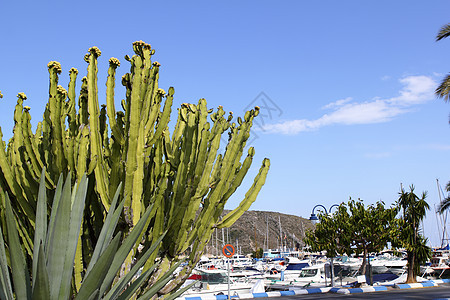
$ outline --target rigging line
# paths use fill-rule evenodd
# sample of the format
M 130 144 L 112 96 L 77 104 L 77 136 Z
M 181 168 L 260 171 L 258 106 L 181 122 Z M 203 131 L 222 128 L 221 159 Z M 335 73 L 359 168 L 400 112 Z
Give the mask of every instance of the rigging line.
M 442 214 L 438 214 L 440 215 L 442 230 L 443 230 L 442 235 L 441 243 L 441 247 L 444 247 L 444 239 L 448 244 L 448 240 L 449 240 L 446 226 L 447 222 L 448 210 L 446 210 L 442 221 Z M 440 196 L 444 196 L 444 193 L 438 179 L 436 179 L 438 188 L 439 199 L 440 201 L 440 206 L 442 203 L 442 197 Z

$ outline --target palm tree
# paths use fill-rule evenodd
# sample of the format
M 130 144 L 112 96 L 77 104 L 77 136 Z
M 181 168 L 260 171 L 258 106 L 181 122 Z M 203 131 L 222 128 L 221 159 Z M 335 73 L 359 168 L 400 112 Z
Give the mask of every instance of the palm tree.
M 439 98 L 443 98 L 445 102 L 449 102 L 450 82 L 450 74 L 443 79 L 441 83 L 435 91 L 436 96 Z M 442 27 L 441 28 L 436 37 L 436 41 L 439 41 L 450 36 L 450 23 L 448 24 L 447 24 Z
M 420 227 L 420 222 L 424 219 L 426 212 L 430 207 L 426 201 L 427 193 L 423 191 L 421 199 L 414 192 L 414 186 L 410 185 L 410 192 L 406 192 L 402 187 L 398 201 L 398 205 L 403 209 L 403 216 L 401 220 L 401 232 L 400 236 L 401 242 L 406 249 L 407 253 L 408 269 L 406 282 L 409 283 L 416 282 L 416 277 L 419 273 L 419 269 L 420 265 L 430 258 L 431 254 L 430 248 L 426 245 L 427 239 L 422 236 L 419 231 Z

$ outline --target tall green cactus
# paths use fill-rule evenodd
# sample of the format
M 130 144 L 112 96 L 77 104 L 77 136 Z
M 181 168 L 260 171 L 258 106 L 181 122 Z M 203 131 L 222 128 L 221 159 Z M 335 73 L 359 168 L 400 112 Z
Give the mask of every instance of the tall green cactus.
M 61 173 L 65 176 L 71 171 L 74 181 L 79 181 L 84 173 L 88 173 L 89 181 L 87 205 L 90 209 L 85 211 L 81 232 L 82 250 L 77 249 L 77 256 L 86 267 L 110 204 L 112 193 L 123 183 L 121 193 L 124 200 L 124 216 L 120 226 L 132 230 L 148 207 L 154 205 L 148 223 L 149 228 L 140 240 L 145 249 L 164 232 L 168 233 L 144 268 L 149 268 L 158 255 L 161 261 L 159 269 L 152 278 L 153 283 L 178 261 L 178 257 L 191 248 L 190 261 L 184 271 L 164 289 L 162 293 L 170 293 L 181 285 L 200 258 L 215 228 L 227 227 L 234 223 L 253 202 L 265 181 L 269 166 L 269 160 L 265 158 L 256 179 L 239 206 L 220 220 L 226 202 L 239 186 L 251 165 L 255 151 L 251 146 L 246 157 L 241 163 L 253 120 L 259 113 L 258 107 L 245 113 L 245 117 L 232 124 L 233 114 L 226 116 L 222 106 L 215 111 L 207 108 L 206 100 L 200 99 L 197 104 L 183 104 L 178 110 L 178 117 L 172 135 L 168 128 L 175 89 L 169 88 L 167 93 L 158 86 L 160 64 L 151 60 L 155 51 L 146 43 L 141 41 L 133 43 L 134 56 L 124 58 L 131 63 L 130 72 L 122 76 L 122 84 L 126 90 L 126 97 L 122 101 L 123 111 L 115 111 L 115 75 L 120 63 L 116 58 L 110 58 L 106 88 L 106 105 L 99 106 L 97 74 L 100 51 L 97 47 L 90 48 L 84 59 L 88 63 L 87 76 L 83 78 L 76 110 L 76 86 L 78 71 L 72 68 L 69 72 L 70 80 L 67 91 L 58 84 L 61 65 L 52 61 L 48 65 L 50 78 L 49 97 L 42 120 L 37 127 L 34 134 L 31 130 L 29 107 L 22 107 L 26 97 L 23 93 L 19 94 L 14 116 L 15 128 L 7 148 L 0 148 L 0 184 L 13 196 L 12 205 L 23 225 L 20 233 L 32 256 L 33 242 L 29 237 L 34 233 L 35 208 L 36 204 L 33 196 L 38 191 L 40 173 L 44 170 L 46 187 L 53 190 Z M 221 137 L 226 133 L 230 136 L 224 153 L 219 153 Z M 125 267 L 130 268 L 131 255 Z M 136 246 L 133 256 L 139 256 Z

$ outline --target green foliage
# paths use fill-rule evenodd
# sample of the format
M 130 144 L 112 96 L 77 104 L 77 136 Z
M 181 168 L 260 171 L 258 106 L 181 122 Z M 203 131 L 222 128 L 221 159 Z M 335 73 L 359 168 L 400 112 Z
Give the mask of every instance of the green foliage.
M 255 258 L 262 258 L 263 256 L 264 250 L 262 248 L 258 248 L 257 250 L 252 252 L 252 257 Z
M 439 213 L 442 214 L 447 211 L 450 207 L 450 196 L 448 195 L 449 196 L 445 197 L 439 205 L 438 208 Z M 450 193 L 450 183 L 449 181 L 446 185 L 445 189 L 447 193 Z
M 121 266 L 132 249 L 137 239 L 144 231 L 151 209 L 149 208 L 127 237 L 122 240 L 121 232 L 114 234 L 118 217 L 123 207 L 123 201 L 116 207 L 119 193 L 115 194 L 91 260 L 82 280 L 79 291 L 73 285 L 74 261 L 85 203 L 88 181 L 86 176 L 82 176 L 79 184 L 71 188 L 71 175 L 70 172 L 65 182 L 60 177 L 52 204 L 50 220 L 47 220 L 47 208 L 48 204 L 43 174 L 37 201 L 36 226 L 33 255 L 30 274 L 20 240 L 15 216 L 7 193 L 3 199 L 6 213 L 6 223 L 0 230 L 0 298 L 7 299 L 129 299 L 138 294 L 142 295 L 137 299 L 149 299 L 153 296 L 172 278 L 173 268 L 162 277 L 154 286 L 139 290 L 156 266 L 156 264 L 146 272 L 138 273 L 148 257 L 155 251 L 158 242 L 162 240 L 163 236 L 150 247 L 135 264 L 130 272 L 121 277 L 116 277 Z M 178 293 L 169 298 L 177 297 Z
M 334 215 L 322 213 L 318 214 L 319 221 L 316 225 L 314 229 L 306 232 L 304 241 L 306 245 L 310 247 L 311 251 L 318 252 L 322 251 L 326 251 L 326 255 L 329 257 L 334 257 L 339 254 L 344 253 L 345 249 L 345 244 L 343 238 L 345 230 L 345 226 L 341 226 L 343 222 L 335 216 L 341 215 L 343 214 L 335 213 Z M 338 208 L 338 211 L 344 212 L 345 207 L 342 203 Z
M 421 264 L 425 263 L 431 256 L 431 250 L 427 245 L 427 240 L 420 232 L 420 223 L 426 215 L 426 211 L 429 210 L 429 206 L 426 201 L 427 193 L 423 192 L 420 198 L 414 192 L 414 187 L 412 184 L 408 193 L 402 188 L 398 201 L 398 206 L 402 213 L 401 218 L 397 220 L 397 228 L 393 235 L 394 246 L 405 248 L 407 252 L 408 268 L 407 283 L 416 282 L 416 277 L 419 273 Z
M 385 208 L 384 203 L 380 201 L 375 204 L 365 207 L 362 200 L 355 201 L 351 199 L 346 203 L 342 203 L 334 213 L 329 215 L 325 214 L 319 214 L 319 221 L 314 230 L 306 233 L 305 243 L 309 245 L 312 251 L 326 251 L 328 257 L 334 257 L 339 254 L 356 255 L 363 254 L 363 264 L 360 271 L 365 274 L 365 267 L 369 253 L 382 250 L 387 244 L 390 241 L 394 222 L 397 212 L 397 208 Z
M 255 200 L 265 181 L 270 163 L 268 159 L 264 159 L 251 187 L 238 207 L 220 220 L 226 202 L 241 184 L 252 163 L 255 151 L 251 146 L 245 158 L 241 161 L 254 119 L 259 113 L 258 107 L 249 111 L 234 124 L 231 112 L 226 118 L 222 106 L 215 111 L 207 108 L 206 99 L 200 99 L 197 104 L 183 104 L 178 110 L 178 118 L 172 133 L 168 129 L 174 94 L 172 87 L 166 92 L 158 86 L 160 63 L 152 62 L 153 49 L 142 41 L 133 43 L 134 56 L 124 58 L 131 64 L 130 71 L 121 78 L 126 91 L 122 104 L 123 111 L 115 111 L 115 73 L 120 64 L 118 59 L 110 58 L 106 87 L 106 105 L 99 106 L 97 74 L 100 49 L 91 47 L 84 60 L 88 63 L 87 76 L 83 77 L 76 110 L 76 86 L 78 71 L 72 68 L 69 72 L 70 80 L 67 91 L 58 84 L 61 65 L 57 62 L 49 62 L 48 67 L 50 80 L 49 97 L 42 120 L 32 133 L 30 107 L 22 106 L 27 97 L 23 93 L 19 93 L 14 115 L 15 124 L 12 138 L 0 150 L 0 185 L 10 195 L 12 208 L 20 225 L 19 234 L 28 257 L 32 257 L 35 246 L 32 238 L 35 228 L 37 203 L 34 197 L 38 192 L 40 173 L 44 172 L 46 186 L 52 196 L 58 192 L 56 183 L 60 175 L 73 174 L 72 183 L 79 182 L 86 172 L 90 183 L 87 187 L 86 209 L 83 218 L 75 261 L 75 271 L 77 290 L 81 275 L 93 258 L 94 248 L 116 190 L 124 200 L 123 216 L 118 221 L 118 227 L 129 233 L 152 208 L 146 221 L 150 229 L 143 231 L 126 261 L 126 269 L 130 270 L 132 260 L 139 256 L 139 242 L 144 252 L 166 231 L 165 237 L 143 267 L 148 270 L 159 255 L 161 263 L 150 279 L 153 284 L 179 261 L 179 257 L 190 247 L 189 264 L 176 280 L 172 281 L 163 292 L 169 293 L 181 285 L 201 257 L 214 229 L 231 226 Z M 224 153 L 219 153 L 221 136 L 228 133 L 229 138 Z M 4 213 L 0 218 L 4 223 Z
M 440 85 L 436 88 L 435 93 L 437 97 L 442 98 L 447 102 L 450 100 L 450 94 L 449 96 L 450 88 L 450 75 L 447 75 L 442 81 Z M 450 23 L 441 27 L 441 28 L 436 37 L 436 41 L 439 41 L 450 36 Z

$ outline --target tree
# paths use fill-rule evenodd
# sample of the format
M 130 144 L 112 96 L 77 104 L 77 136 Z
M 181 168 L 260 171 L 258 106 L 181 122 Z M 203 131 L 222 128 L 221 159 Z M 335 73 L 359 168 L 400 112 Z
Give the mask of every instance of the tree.
M 394 245 L 405 248 L 407 253 L 407 278 L 406 283 L 411 283 L 416 282 L 416 277 L 420 272 L 420 265 L 426 262 L 431 256 L 431 250 L 427 245 L 427 239 L 420 234 L 420 224 L 426 215 L 426 211 L 429 210 L 429 206 L 426 201 L 427 193 L 423 192 L 420 198 L 414 193 L 414 186 L 412 184 L 409 192 L 405 192 L 402 186 L 398 201 L 398 205 L 402 213 L 401 217 L 398 220 L 398 225 L 396 234 L 394 236 Z
M 336 212 L 331 215 L 321 214 L 319 216 L 320 223 L 317 224 L 314 230 L 307 232 L 305 242 L 310 246 L 312 251 L 327 251 L 327 256 L 331 258 L 339 254 L 356 255 L 363 254 L 363 262 L 360 269 L 360 274 L 366 274 L 367 259 L 370 252 L 376 252 L 382 250 L 390 240 L 392 228 L 397 211 L 395 207 L 386 209 L 383 202 L 379 201 L 375 205 L 371 205 L 366 208 L 362 200 L 357 201 L 350 199 L 348 203 L 342 203 L 338 208 Z
M 348 239 L 346 252 L 348 255 L 355 253 L 356 255 L 363 254 L 363 261 L 360 270 L 360 274 L 366 274 L 366 268 L 368 261 L 368 257 L 371 252 L 378 252 L 384 249 L 390 240 L 393 226 L 397 211 L 396 207 L 386 208 L 382 201 L 378 201 L 376 204 L 365 207 L 363 201 L 359 199 L 357 201 L 350 199 L 347 205 L 350 213 L 345 217 L 341 219 L 345 222 L 345 226 L 348 230 L 345 237 Z M 369 276 L 371 279 L 371 272 Z
M 331 273 L 332 287 L 334 282 L 334 277 L 333 258 L 340 254 L 345 253 L 345 249 L 347 249 L 345 236 L 348 229 L 342 219 L 346 213 L 345 207 L 342 204 L 337 208 L 338 212 L 332 215 L 331 214 L 319 213 L 318 217 L 319 221 L 313 230 L 310 230 L 305 233 L 304 243 L 310 247 L 311 251 L 317 252 L 326 251 L 326 256 L 330 258 L 331 262 Z
M 449 101 L 450 83 L 450 74 L 443 79 L 441 83 L 436 90 L 435 93 L 439 98 L 443 98 L 447 103 Z M 441 28 L 436 37 L 436 41 L 439 41 L 450 36 L 450 23 L 448 24 L 447 24 L 442 27 Z
M 256 249 L 258 250 L 252 251 L 252 257 L 255 258 L 262 258 L 263 256 L 264 250 L 261 248 Z

